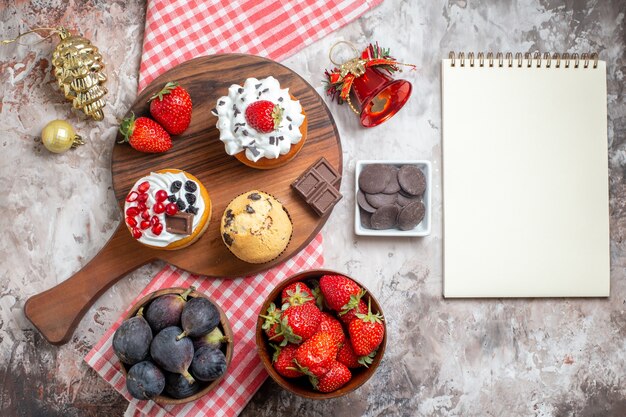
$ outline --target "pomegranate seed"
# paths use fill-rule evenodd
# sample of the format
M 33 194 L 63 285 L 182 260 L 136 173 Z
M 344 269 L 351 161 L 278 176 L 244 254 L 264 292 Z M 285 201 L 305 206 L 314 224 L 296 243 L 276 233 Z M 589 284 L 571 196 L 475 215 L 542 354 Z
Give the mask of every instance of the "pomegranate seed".
M 153 226 L 160 223 L 160 221 L 158 217 L 158 216 L 154 215 L 156 216 L 152 216 L 151 221 L 151 225 Z
M 137 205 L 137 210 L 138 208 L 139 212 L 142 212 L 147 209 L 147 207 L 145 203 L 141 202 Z
M 138 191 L 141 193 L 145 193 L 150 187 L 150 185 L 148 181 L 145 181 L 138 186 Z
M 158 236 L 159 235 L 160 235 L 163 229 L 163 225 L 160 223 L 156 223 L 158 224 L 153 225 L 151 230 L 152 230 L 153 233 Z
M 126 211 L 126 215 L 130 217 L 133 217 L 137 216 L 140 212 L 137 207 L 129 207 Z
M 140 227 L 143 231 L 151 226 L 151 222 L 148 220 L 143 220 L 142 222 L 141 220 Z
M 156 192 L 155 197 L 155 198 L 157 202 L 161 202 L 165 201 L 168 197 L 168 193 L 164 190 L 160 190 Z
M 142 231 L 137 228 L 133 228 L 132 230 L 132 234 L 135 239 L 138 239 L 142 237 Z
M 165 212 L 166 208 L 164 204 L 160 202 L 157 202 L 152 208 L 155 214 L 160 214 L 164 212 Z
M 135 191 L 132 191 L 127 195 L 126 200 L 128 202 L 133 202 L 137 199 L 138 195 L 139 194 Z
M 141 213 L 141 217 L 145 220 L 149 220 L 150 218 L 150 214 L 148 208 Z
M 126 217 L 126 224 L 130 226 L 130 227 L 134 227 L 137 226 L 137 222 L 135 218 L 133 217 Z
M 175 203 L 171 203 L 166 206 L 166 214 L 171 216 L 175 215 L 178 211 L 178 207 Z
M 144 193 L 142 193 L 138 195 L 137 200 L 139 202 L 146 202 L 148 198 L 148 194 Z

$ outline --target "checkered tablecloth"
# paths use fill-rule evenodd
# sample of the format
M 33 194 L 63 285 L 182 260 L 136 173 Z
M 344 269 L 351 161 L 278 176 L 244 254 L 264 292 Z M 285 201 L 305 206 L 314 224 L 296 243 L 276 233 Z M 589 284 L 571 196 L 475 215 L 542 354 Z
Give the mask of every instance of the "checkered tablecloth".
M 139 92 L 161 73 L 187 60 L 200 56 L 225 52 L 234 52 L 254 54 L 277 60 L 283 59 L 356 18 L 369 9 L 379 4 L 382 0 L 212 0 L 203 1 L 181 0 L 148 0 L 139 86 Z M 163 288 L 193 285 L 216 301 L 224 310 L 233 328 L 235 339 L 235 354 L 226 376 L 215 390 L 198 400 L 181 406 L 161 406 L 151 401 L 139 401 L 132 398 L 125 388 L 125 380 L 111 346 L 112 336 L 122 321 L 121 317 L 86 356 L 85 361 L 131 402 L 125 416 L 172 416 L 181 417 L 224 416 L 231 417 L 239 414 L 267 376 L 257 355 L 254 337 L 256 318 L 262 303 L 273 287 L 288 276 L 305 269 L 318 268 L 323 265 L 322 238 L 319 234 L 305 249 L 289 260 L 265 272 L 250 277 L 230 279 L 214 279 L 193 275 L 169 266 L 158 273 L 135 301 L 150 292 Z

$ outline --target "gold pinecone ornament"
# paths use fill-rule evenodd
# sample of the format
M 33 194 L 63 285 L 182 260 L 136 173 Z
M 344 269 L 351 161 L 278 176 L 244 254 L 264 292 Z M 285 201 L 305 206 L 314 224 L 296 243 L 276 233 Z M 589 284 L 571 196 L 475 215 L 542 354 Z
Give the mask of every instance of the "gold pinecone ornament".
M 105 98 L 107 90 L 104 84 L 107 80 L 101 55 L 97 47 L 84 37 L 72 35 L 66 28 L 59 27 L 57 31 L 61 40 L 52 54 L 52 62 L 59 87 L 63 90 L 65 97 L 72 102 L 74 108 L 82 110 L 85 114 L 98 121 L 104 118 L 103 108 L 106 104 Z

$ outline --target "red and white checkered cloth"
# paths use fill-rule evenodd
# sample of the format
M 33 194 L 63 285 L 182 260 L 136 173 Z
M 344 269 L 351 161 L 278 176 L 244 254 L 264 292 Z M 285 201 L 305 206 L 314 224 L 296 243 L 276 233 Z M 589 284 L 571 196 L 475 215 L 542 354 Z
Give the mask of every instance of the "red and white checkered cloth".
M 230 322 L 234 335 L 234 354 L 226 375 L 215 389 L 196 401 L 181 405 L 170 405 L 162 406 L 152 401 L 140 401 L 131 397 L 126 388 L 120 364 L 112 349 L 112 339 L 115 331 L 121 323 L 125 312 L 86 356 L 84 360 L 130 402 L 126 416 L 137 416 L 143 414 L 153 417 L 167 417 L 234 416 L 238 415 L 261 385 L 267 376 L 256 351 L 255 334 L 256 319 L 262 304 L 269 293 L 277 284 L 289 276 L 302 270 L 319 268 L 323 265 L 322 238 L 320 233 L 305 249 L 290 259 L 266 272 L 243 278 L 227 279 L 213 279 L 191 274 L 171 266 L 164 267 L 130 305 L 127 311 L 141 298 L 147 294 L 162 288 L 195 286 L 198 291 L 211 297 L 224 311 Z
M 139 86 L 139 92 L 161 73 L 185 61 L 199 56 L 228 52 L 256 54 L 276 60 L 281 60 L 353 20 L 369 9 L 380 4 L 381 0 L 148 0 Z M 224 310 L 232 326 L 235 338 L 234 356 L 226 376 L 215 390 L 195 402 L 180 406 L 161 406 L 151 401 L 139 401 L 132 398 L 127 391 L 119 362 L 113 353 L 111 342 L 114 332 L 121 323 L 121 317 L 86 356 L 85 361 L 130 401 L 126 416 L 175 416 L 180 417 L 223 416 L 232 417 L 239 414 L 267 376 L 257 355 L 254 337 L 256 318 L 262 303 L 273 287 L 288 276 L 305 269 L 318 268 L 323 265 L 322 238 L 319 234 L 309 246 L 289 260 L 263 273 L 244 278 L 230 279 L 214 279 L 196 276 L 169 266 L 159 272 L 132 304 L 148 293 L 162 288 L 194 286 L 214 299 Z
M 195 57 L 226 52 L 245 53 L 267 57 L 277 61 L 282 60 L 306 46 L 336 30 L 358 17 L 366 11 L 382 2 L 381 0 L 196 0 L 148 0 L 142 59 L 140 70 L 139 91 L 143 90 L 151 81 L 166 70 Z

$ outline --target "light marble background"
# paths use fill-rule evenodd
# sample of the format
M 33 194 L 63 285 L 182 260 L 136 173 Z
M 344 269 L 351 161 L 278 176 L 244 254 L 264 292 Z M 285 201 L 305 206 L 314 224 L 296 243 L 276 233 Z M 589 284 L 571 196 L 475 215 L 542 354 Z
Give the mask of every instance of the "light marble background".
M 626 226 L 626 95 L 624 88 L 626 65 L 625 1 L 579 1 L 437 1 L 385 0 L 383 4 L 330 36 L 314 44 L 283 62 L 323 92 L 320 82 L 330 46 L 341 38 L 362 46 L 375 39 L 404 61 L 417 64 L 417 71 L 401 74 L 415 86 L 411 100 L 399 114 L 379 128 L 363 130 L 348 108 L 329 103 L 342 137 L 344 156 L 343 198 L 324 228 L 326 266 L 362 279 L 382 303 L 388 320 L 389 342 L 385 358 L 373 379 L 348 397 L 316 403 L 293 396 L 267 381 L 242 416 L 296 415 L 319 416 L 599 416 L 620 417 L 626 415 Z M 440 100 L 440 59 L 450 51 L 518 51 L 597 52 L 607 62 L 612 274 L 609 299 L 443 300 L 442 291 Z M 5 1 L 0 5 L 0 27 L 3 39 L 30 27 L 62 24 L 79 29 L 101 49 L 107 62 L 109 96 L 105 122 L 90 122 L 73 112 L 56 89 L 49 62 L 54 41 L 36 42 L 36 36 L 23 39 L 24 44 L 0 47 L 2 94 L 0 109 L 0 213 L 0 416 L 122 416 L 127 403 L 81 360 L 87 352 L 163 264 L 155 263 L 139 269 L 112 287 L 88 310 L 70 343 L 59 348 L 48 345 L 23 315 L 24 300 L 62 281 L 90 260 L 110 237 L 120 219 L 111 186 L 110 157 L 118 121 L 135 99 L 145 11 L 143 2 L 106 1 L 66 2 L 61 0 Z M 353 175 L 356 159 L 399 159 L 408 157 L 433 161 L 433 231 L 430 237 L 414 239 L 358 238 L 353 234 Z M 49 154 L 36 139 L 43 125 L 53 118 L 69 119 L 87 140 L 87 145 L 62 155 Z

